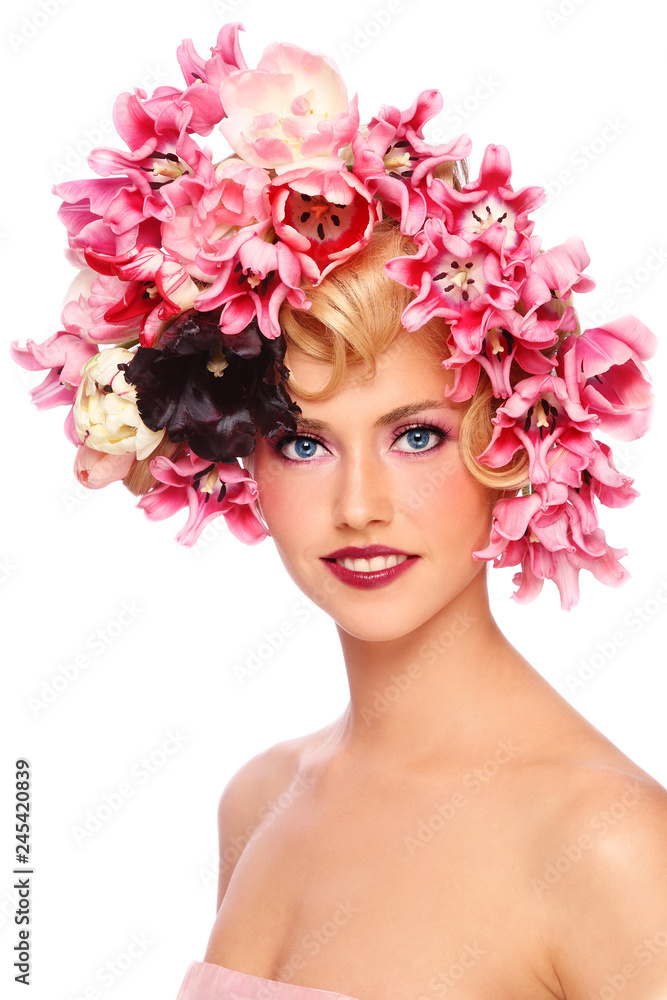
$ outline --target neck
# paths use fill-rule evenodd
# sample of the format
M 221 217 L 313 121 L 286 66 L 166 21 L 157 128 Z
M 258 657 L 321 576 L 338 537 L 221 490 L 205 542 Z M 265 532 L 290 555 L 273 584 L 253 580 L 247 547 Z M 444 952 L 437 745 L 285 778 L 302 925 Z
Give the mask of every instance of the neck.
M 527 700 L 547 690 L 559 698 L 502 634 L 490 612 L 485 573 L 481 572 L 451 604 L 408 635 L 387 641 L 366 641 L 338 628 L 349 684 L 350 704 L 333 727 L 330 747 L 338 759 L 370 766 L 426 767 L 435 760 L 457 766 L 464 760 L 483 756 L 504 740 L 523 732 L 523 717 Z

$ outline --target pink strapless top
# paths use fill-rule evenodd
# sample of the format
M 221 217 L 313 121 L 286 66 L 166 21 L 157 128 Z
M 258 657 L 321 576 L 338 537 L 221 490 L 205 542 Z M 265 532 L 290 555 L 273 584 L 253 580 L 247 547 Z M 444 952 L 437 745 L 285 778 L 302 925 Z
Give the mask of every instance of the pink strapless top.
M 200 961 L 191 961 L 176 1000 L 357 1000 L 344 994 L 271 980 L 228 969 L 219 965 Z

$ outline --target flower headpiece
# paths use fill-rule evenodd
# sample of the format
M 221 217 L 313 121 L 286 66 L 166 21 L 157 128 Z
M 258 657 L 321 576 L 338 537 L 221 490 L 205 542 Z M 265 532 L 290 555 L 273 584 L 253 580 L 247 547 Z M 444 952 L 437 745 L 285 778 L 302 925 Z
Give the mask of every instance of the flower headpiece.
M 522 448 L 529 457 L 529 485 L 494 506 L 490 544 L 473 556 L 500 566 L 521 564 L 514 599 L 532 601 L 547 577 L 555 580 L 565 609 L 577 602 L 580 568 L 615 587 L 629 576 L 618 560 L 628 551 L 609 547 L 598 524 L 595 499 L 608 506 L 626 506 L 639 494 L 615 467 L 609 447 L 592 436 L 598 428 L 630 441 L 646 432 L 653 402 L 644 362 L 656 350 L 655 336 L 632 315 L 580 333 L 569 296 L 595 287 L 583 273 L 590 260 L 579 237 L 542 252 L 528 214 L 546 199 L 541 187 L 511 188 L 509 155 L 503 146 L 488 146 L 475 183 L 449 183 L 436 168 L 467 157 L 472 142 L 464 135 L 436 147 L 423 140 L 423 125 L 443 108 L 439 91 L 424 90 L 405 112 L 386 105 L 361 129 L 356 96 L 351 101 L 333 60 L 286 43 L 267 46 L 255 70 L 247 66 L 239 48 L 239 22 L 223 25 L 209 59 L 201 59 L 188 39 L 177 50 L 186 85 L 120 95 L 114 106 L 114 124 L 130 151 L 96 148 L 87 161 L 100 178 L 56 184 L 69 241 L 69 260 L 80 269 L 62 312 L 62 329 L 43 343 L 12 347 L 13 358 L 25 368 L 49 372 L 32 396 L 37 407 L 69 406 L 65 432 L 77 447 L 75 474 L 84 485 L 96 489 L 130 476 L 137 460 L 149 459 L 154 486 L 137 503 L 151 519 L 163 518 L 188 505 L 190 517 L 176 540 L 191 546 L 209 520 L 222 514 L 233 534 L 251 545 L 267 536 L 256 510 L 257 484 L 237 460 L 253 451 L 255 435 L 295 429 L 297 408 L 285 391 L 284 341 L 278 319 L 283 301 L 300 310 L 310 306 L 303 289 L 314 285 L 369 243 L 376 223 L 389 216 L 415 242 L 418 252 L 387 261 L 386 274 L 416 292 L 400 320 L 412 332 L 437 315 L 448 324 L 446 368 L 456 375 L 445 395 L 457 402 L 473 397 L 483 368 L 498 400 L 491 442 L 476 460 L 489 468 L 503 468 Z M 216 125 L 235 154 L 218 161 L 193 136 L 209 136 Z

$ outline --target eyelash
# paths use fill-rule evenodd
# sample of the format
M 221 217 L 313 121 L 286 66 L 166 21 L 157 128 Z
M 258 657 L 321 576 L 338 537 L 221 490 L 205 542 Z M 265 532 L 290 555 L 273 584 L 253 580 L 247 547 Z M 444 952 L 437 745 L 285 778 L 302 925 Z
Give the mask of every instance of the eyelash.
M 300 434 L 292 432 L 286 432 L 281 436 L 268 442 L 273 451 L 284 461 L 294 464 L 306 464 L 313 459 L 292 459 L 281 453 L 282 448 L 288 443 L 297 440 L 305 439 L 314 441 L 326 448 L 324 441 L 314 434 Z M 451 430 L 436 424 L 416 422 L 401 428 L 392 442 L 392 446 L 411 429 L 426 430 L 433 433 L 439 438 L 439 442 L 433 447 L 421 451 L 415 451 L 411 454 L 433 453 L 449 438 Z

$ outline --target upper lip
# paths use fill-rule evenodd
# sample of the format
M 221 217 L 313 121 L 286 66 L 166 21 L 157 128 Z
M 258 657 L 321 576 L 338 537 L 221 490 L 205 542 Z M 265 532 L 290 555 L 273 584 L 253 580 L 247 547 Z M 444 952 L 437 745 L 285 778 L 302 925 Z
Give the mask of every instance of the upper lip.
M 362 548 L 355 546 L 347 546 L 336 550 L 321 558 L 334 560 L 340 558 L 350 557 L 351 558 L 364 558 L 369 559 L 376 556 L 395 554 L 400 554 L 408 556 L 412 554 L 384 545 L 375 544 Z

